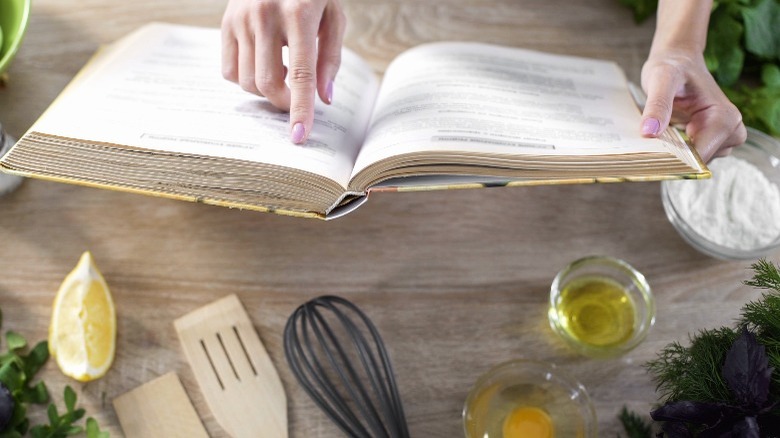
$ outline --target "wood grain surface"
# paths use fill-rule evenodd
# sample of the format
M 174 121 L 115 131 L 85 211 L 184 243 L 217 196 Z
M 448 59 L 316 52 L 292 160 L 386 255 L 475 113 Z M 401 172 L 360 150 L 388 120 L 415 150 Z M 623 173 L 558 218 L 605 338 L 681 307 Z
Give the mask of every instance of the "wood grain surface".
M 118 344 L 115 365 L 104 378 L 84 385 L 67 379 L 51 360 L 41 374 L 58 400 L 65 384 L 74 385 L 85 408 L 115 436 L 122 436 L 110 400 L 169 371 L 177 372 L 211 436 L 226 436 L 211 415 L 182 352 L 173 325 L 174 319 L 231 292 L 239 295 L 280 374 L 287 393 L 291 437 L 333 437 L 341 435 L 296 383 L 283 357 L 282 332 L 286 319 L 298 304 L 321 294 L 338 294 L 353 301 L 372 317 L 389 347 L 413 437 L 462 437 L 461 408 L 470 386 L 485 370 L 507 359 L 530 358 L 555 362 L 586 385 L 598 411 L 600 435 L 614 437 L 620 430 L 616 416 L 624 404 L 645 414 L 656 400 L 655 387 L 641 365 L 670 341 L 687 341 L 690 332 L 732 323 L 742 304 L 760 295 L 741 283 L 750 276 L 749 262 L 723 262 L 698 254 L 678 236 L 664 215 L 657 182 L 376 195 L 355 213 L 332 222 L 290 218 L 31 180 L 0 200 L 0 299 L 5 325 L 35 341 L 46 338 L 53 294 L 84 250 L 90 249 L 113 292 L 118 316 Z M 391 58 L 410 46 L 437 40 L 481 41 L 616 60 L 636 82 L 653 33 L 653 20 L 638 27 L 617 0 L 413 0 L 343 0 L 349 20 L 345 45 L 362 54 L 381 75 Z M 56 96 L 100 44 L 109 43 L 150 20 L 218 27 L 225 2 L 200 0 L 34 0 L 29 31 L 0 94 L 0 121 L 12 135 L 19 137 Z M 550 283 L 558 270 L 573 260 L 594 253 L 623 258 L 645 274 L 657 298 L 657 322 L 646 341 L 634 351 L 618 359 L 598 361 L 577 356 L 552 334 L 545 317 Z

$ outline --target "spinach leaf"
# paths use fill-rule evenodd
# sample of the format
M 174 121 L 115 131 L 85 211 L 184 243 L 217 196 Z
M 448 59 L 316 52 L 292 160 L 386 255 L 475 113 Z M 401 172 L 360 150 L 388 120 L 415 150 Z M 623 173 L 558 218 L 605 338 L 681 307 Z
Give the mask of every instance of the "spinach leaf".
M 756 5 L 742 7 L 741 11 L 745 26 L 745 46 L 746 50 L 753 54 L 765 59 L 780 58 L 780 4 L 775 0 L 761 0 Z

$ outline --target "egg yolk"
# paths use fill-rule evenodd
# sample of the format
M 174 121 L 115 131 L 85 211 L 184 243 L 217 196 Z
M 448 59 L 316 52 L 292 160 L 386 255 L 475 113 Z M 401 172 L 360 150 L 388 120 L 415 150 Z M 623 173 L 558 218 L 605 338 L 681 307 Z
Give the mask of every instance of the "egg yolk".
M 526 406 L 514 409 L 506 418 L 503 425 L 503 438 L 553 438 L 553 424 L 548 414 L 539 408 Z

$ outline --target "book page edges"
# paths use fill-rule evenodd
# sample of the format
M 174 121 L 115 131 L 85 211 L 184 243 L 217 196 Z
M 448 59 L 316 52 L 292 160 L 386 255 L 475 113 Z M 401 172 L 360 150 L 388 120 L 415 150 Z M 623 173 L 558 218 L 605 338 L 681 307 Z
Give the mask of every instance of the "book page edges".
M 123 192 L 191 202 L 242 210 L 247 210 L 303 218 L 325 219 L 325 215 L 313 212 L 308 212 L 292 210 L 272 208 L 251 204 L 224 201 L 217 199 L 173 193 L 162 192 L 147 190 L 131 187 L 111 184 L 97 183 L 81 179 L 41 174 L 16 170 L 11 168 L 5 163 L 0 161 L 0 166 L 4 173 L 53 182 L 72 184 L 93 188 L 106 189 Z
M 667 131 L 670 135 L 675 137 L 686 146 L 696 165 L 701 171 L 701 177 L 695 178 L 688 178 L 691 179 L 706 179 L 711 178 L 711 172 L 700 156 L 691 139 L 683 130 L 673 126 L 668 126 Z
M 646 176 L 596 177 L 565 178 L 553 179 L 497 180 L 489 182 L 483 182 L 475 181 L 481 177 L 476 177 L 474 182 L 445 183 L 439 184 L 432 182 L 427 183 L 419 182 L 414 182 L 415 178 L 398 178 L 385 181 L 376 186 L 370 188 L 364 193 L 346 193 L 327 213 L 324 220 L 330 220 L 342 217 L 354 211 L 365 203 L 372 193 L 390 193 L 397 192 L 401 193 L 449 190 L 483 189 L 497 187 L 526 187 L 552 185 L 610 183 L 631 182 L 651 182 L 655 181 L 689 179 L 689 180 L 706 179 L 711 178 L 711 173 L 702 162 L 703 170 L 698 173 Z M 351 196 L 355 197 L 344 204 L 344 199 Z
M 376 192 L 413 192 L 447 190 L 455 190 L 500 187 L 519 187 L 553 185 L 584 184 L 632 182 L 651 182 L 656 181 L 688 179 L 692 180 L 707 179 L 711 177 L 710 170 L 699 173 L 645 176 L 618 176 L 561 178 L 527 179 L 508 179 L 500 181 L 482 182 L 477 181 L 479 177 L 475 177 L 475 182 L 467 182 L 438 184 L 434 182 L 425 184 L 405 183 L 400 183 L 395 180 L 388 180 L 367 190 L 368 194 Z

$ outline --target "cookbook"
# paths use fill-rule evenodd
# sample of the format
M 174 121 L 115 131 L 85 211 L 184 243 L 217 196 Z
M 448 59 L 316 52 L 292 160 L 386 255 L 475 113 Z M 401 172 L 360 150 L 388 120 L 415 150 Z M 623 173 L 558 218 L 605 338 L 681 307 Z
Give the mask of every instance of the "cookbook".
M 306 143 L 299 145 L 290 142 L 289 114 L 274 108 L 266 99 L 246 92 L 221 77 L 219 29 L 152 23 L 99 50 L 32 127 L 0 161 L 3 171 L 25 176 L 230 207 L 329 220 L 355 210 L 371 193 L 550 184 L 637 181 L 710 177 L 709 171 L 689 143 L 672 127 L 656 140 L 639 136 L 640 116 L 624 73 L 614 62 L 471 42 L 437 42 L 411 48 L 394 58 L 380 81 L 367 62 L 345 47 L 331 105 L 316 101 L 314 126 Z

